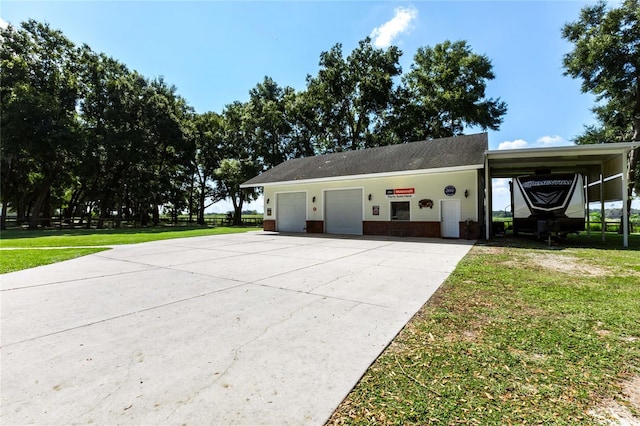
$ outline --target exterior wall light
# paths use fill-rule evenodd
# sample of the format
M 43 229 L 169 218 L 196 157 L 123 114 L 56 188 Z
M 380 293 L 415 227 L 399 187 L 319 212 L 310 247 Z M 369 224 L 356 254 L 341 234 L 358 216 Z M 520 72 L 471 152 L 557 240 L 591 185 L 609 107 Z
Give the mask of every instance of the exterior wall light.
M 268 198 L 267 197 L 266 204 L 269 204 L 270 203 L 270 199 Z
M 369 194 L 368 196 L 368 200 L 371 201 L 372 199 L 372 194 Z
M 313 196 L 312 201 L 314 204 L 316 201 L 316 196 Z
M 469 193 L 468 189 L 465 189 L 464 194 L 465 198 L 468 198 L 469 194 Z

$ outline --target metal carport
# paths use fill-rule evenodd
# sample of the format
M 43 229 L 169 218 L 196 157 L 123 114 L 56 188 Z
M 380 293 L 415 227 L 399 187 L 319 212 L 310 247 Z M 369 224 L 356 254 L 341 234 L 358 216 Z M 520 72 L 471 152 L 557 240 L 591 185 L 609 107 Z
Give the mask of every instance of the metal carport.
M 587 203 L 600 201 L 602 214 L 604 220 L 604 202 L 623 201 L 623 246 L 628 247 L 628 225 L 629 213 L 627 203 L 628 197 L 627 186 L 627 174 L 629 158 L 629 153 L 634 149 L 640 148 L 640 142 L 627 142 L 625 143 L 611 143 L 591 145 L 581 145 L 562 147 L 501 150 L 486 151 L 485 156 L 485 185 L 486 203 L 485 228 L 487 240 L 491 236 L 492 216 L 492 178 L 511 178 L 521 175 L 532 174 L 539 169 L 546 169 L 554 173 L 570 172 L 575 173 L 580 173 L 585 176 L 588 189 L 587 194 Z M 603 241 L 605 237 L 603 226 L 602 235 Z

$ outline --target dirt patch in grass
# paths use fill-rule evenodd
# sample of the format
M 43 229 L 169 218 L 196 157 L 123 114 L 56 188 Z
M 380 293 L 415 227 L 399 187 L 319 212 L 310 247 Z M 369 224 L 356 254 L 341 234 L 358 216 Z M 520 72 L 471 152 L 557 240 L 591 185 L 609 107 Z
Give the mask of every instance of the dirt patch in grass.
M 502 254 L 506 252 L 507 251 L 505 247 L 495 246 L 483 245 L 477 244 L 479 245 L 474 246 L 474 252 L 476 252 L 472 254 L 478 255 L 489 254 Z
M 640 418 L 638 415 L 640 412 L 640 376 L 636 376 L 631 379 L 624 382 L 621 387 L 620 399 L 607 399 L 594 409 L 590 410 L 589 414 L 602 423 L 610 425 L 640 425 Z
M 604 268 L 586 263 L 575 257 L 556 254 L 548 254 L 532 253 L 527 256 L 534 263 L 546 269 L 564 273 L 585 275 L 594 277 L 611 275 L 611 271 Z

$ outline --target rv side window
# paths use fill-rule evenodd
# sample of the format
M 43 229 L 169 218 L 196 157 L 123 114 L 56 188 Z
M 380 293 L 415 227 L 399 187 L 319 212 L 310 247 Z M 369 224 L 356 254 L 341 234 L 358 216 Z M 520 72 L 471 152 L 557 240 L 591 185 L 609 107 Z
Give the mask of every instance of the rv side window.
M 391 202 L 391 220 L 406 221 L 410 221 L 410 202 Z

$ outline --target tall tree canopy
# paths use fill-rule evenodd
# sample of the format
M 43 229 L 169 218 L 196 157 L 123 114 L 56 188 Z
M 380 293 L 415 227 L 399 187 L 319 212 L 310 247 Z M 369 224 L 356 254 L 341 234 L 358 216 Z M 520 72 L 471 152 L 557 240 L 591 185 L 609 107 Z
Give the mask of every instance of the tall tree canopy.
M 31 213 L 30 229 L 39 226 L 40 213 L 49 201 L 53 191 L 58 190 L 69 178 L 70 165 L 75 161 L 79 153 L 79 124 L 76 113 L 76 106 L 79 96 L 79 87 L 76 69 L 78 52 L 74 45 L 59 31 L 51 29 L 49 25 L 30 20 L 23 23 L 19 30 L 11 26 L 0 32 L 2 41 L 0 55 L 2 73 L 1 104 L 2 150 L 2 197 L 3 209 L 10 204 L 17 209 L 21 208 L 19 197 L 30 197 Z M 21 195 L 13 191 L 24 191 Z
M 499 99 L 487 98 L 486 93 L 487 82 L 495 78 L 491 62 L 486 56 L 474 53 L 469 45 L 464 41 L 446 41 L 433 47 L 420 47 L 414 57 L 414 61 L 410 71 L 402 77 L 403 86 L 398 92 L 392 124 L 399 136 L 399 141 L 403 142 L 433 138 L 454 136 L 463 134 L 465 127 L 479 127 L 483 129 L 498 129 L 507 110 L 507 104 Z
M 203 224 L 206 207 L 226 197 L 233 202 L 235 223 L 240 223 L 243 203 L 256 199 L 258 192 L 240 188 L 240 184 L 259 173 L 291 158 L 462 134 L 466 126 L 497 129 L 507 108 L 503 102 L 485 97 L 486 81 L 494 78 L 488 58 L 474 54 L 464 41 L 419 49 L 410 72 L 401 79 L 399 60 L 402 53 L 395 45 L 382 50 L 373 46 L 370 38 L 365 38 L 346 56 L 340 43 L 320 54 L 318 75 L 308 76 L 305 90 L 297 91 L 266 77 L 249 91 L 248 102 L 233 101 L 220 113 L 196 114 L 174 87 L 160 78 L 150 79 L 86 45 L 79 47 L 48 25 L 29 20 L 17 28 L 0 29 L 0 69 L 2 80 L 0 87 L 2 142 L 0 149 L 0 194 L 3 222 L 8 207 L 34 228 L 57 213 L 68 220 L 81 217 L 89 227 L 94 216 L 100 228 L 107 222 L 137 219 L 142 225 L 159 222 L 162 208 L 176 220 L 182 210 L 197 211 L 197 222 Z
M 287 116 L 286 96 L 294 91 L 291 87 L 281 88 L 271 77 L 264 77 L 263 81 L 250 90 L 250 98 L 247 105 L 246 126 L 250 127 L 252 134 L 254 155 L 259 158 L 265 168 L 270 168 L 290 158 L 291 149 L 290 142 L 291 125 Z
M 307 77 L 307 89 L 318 118 L 320 134 L 315 135 L 318 152 L 329 152 L 360 149 L 371 145 L 373 127 L 375 122 L 390 105 L 393 89 L 393 78 L 401 74 L 399 59 L 402 53 L 397 47 L 392 46 L 385 50 L 376 48 L 372 44 L 370 38 L 366 38 L 344 59 L 341 44 L 337 44 L 331 49 L 320 54 L 320 68 L 317 77 Z
M 617 7 L 609 9 L 604 1 L 584 7 L 577 21 L 566 24 L 562 30 L 562 37 L 574 44 L 573 50 L 564 56 L 565 74 L 582 80 L 582 92 L 595 94 L 597 103 L 593 110 L 598 121 L 598 125 L 585 127 L 585 133 L 576 138 L 577 144 L 632 141 L 640 141 L 640 2 L 636 0 L 625 0 Z M 629 196 L 631 196 L 633 185 L 640 192 L 639 153 L 637 149 L 632 152 L 629 167 Z
M 1 151 L 2 171 L 1 194 L 4 218 L 7 207 L 12 208 L 20 218 L 29 218 L 31 229 L 46 221 L 57 210 L 71 216 L 97 212 L 100 216 L 98 227 L 115 212 L 117 218 L 138 216 L 144 224 L 149 213 L 157 224 L 160 208 L 170 206 L 174 212 L 184 206 L 185 182 L 189 180 L 190 163 L 194 153 L 192 139 L 188 137 L 186 124 L 191 114 L 186 102 L 176 94 L 176 89 L 160 79 L 150 81 L 112 58 L 93 52 L 87 45 L 79 49 L 59 31 L 51 29 L 49 25 L 30 20 L 15 28 L 0 29 L 0 54 L 2 78 L 0 93 L 2 138 Z
M 255 154 L 254 136 L 255 132 L 255 122 L 251 115 L 251 108 L 249 103 L 236 101 L 226 106 L 223 112 L 224 122 L 224 137 L 225 143 L 220 152 L 220 166 L 215 170 L 216 182 L 218 188 L 223 197 L 231 200 L 234 209 L 233 216 L 234 224 L 240 224 L 242 208 L 245 201 L 255 201 L 259 195 L 255 188 L 242 189 L 240 185 L 253 177 L 263 170 L 263 164 Z

